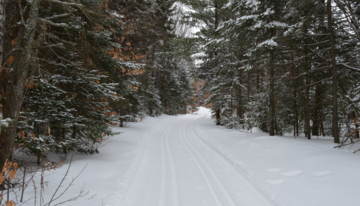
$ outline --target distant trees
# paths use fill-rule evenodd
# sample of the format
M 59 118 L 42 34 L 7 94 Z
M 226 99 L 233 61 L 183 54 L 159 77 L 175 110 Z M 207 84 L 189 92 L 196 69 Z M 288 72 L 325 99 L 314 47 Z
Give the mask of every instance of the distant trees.
M 199 69 L 198 76 L 208 81 L 206 88 L 211 97 L 207 100 L 211 103 L 218 124 L 249 129 L 253 127 L 259 127 L 273 135 L 280 135 L 291 132 L 296 136 L 302 133 L 309 139 L 314 135 L 332 135 L 336 143 L 340 143 L 340 136 L 344 136 L 347 130 L 345 125 L 350 121 L 349 114 L 354 113 L 359 117 L 359 93 L 353 88 L 358 88 L 360 75 L 359 48 L 359 18 L 357 14 L 358 2 L 349 0 L 296 1 L 291 0 L 277 1 L 267 1 L 263 0 L 251 1 L 242 0 L 238 1 L 216 0 L 212 1 L 198 1 L 194 2 L 184 1 L 193 7 L 195 11 L 193 17 L 204 27 L 199 34 L 198 42 L 203 43 L 198 48 L 205 53 L 204 62 Z
M 89 153 L 97 152 L 96 146 L 109 131 L 107 126 L 114 120 L 133 119 L 139 115 L 158 115 L 162 113 L 176 114 L 184 112 L 189 100 L 188 95 L 190 91 L 188 75 L 179 62 L 181 58 L 175 55 L 176 51 L 172 46 L 176 41 L 170 19 L 173 1 L 134 1 L 118 0 L 114 1 L 88 0 L 79 2 L 50 0 L 18 1 L 14 2 L 4 0 L 5 12 L 13 14 L 6 17 L 4 23 L 4 38 L 0 35 L 5 57 L 0 71 L 2 118 L 8 120 L 0 129 L 0 166 L 9 158 L 15 146 L 26 149 L 39 156 L 49 151 L 62 152 L 77 151 Z M 4 18 L 0 18 L 0 26 Z
M 142 86 L 138 88 L 138 93 L 137 97 L 138 103 L 138 109 L 142 112 L 152 115 L 157 115 L 162 113 L 173 114 L 186 112 L 186 106 L 189 102 L 191 96 L 186 94 L 191 93 L 189 81 L 189 75 L 185 70 L 189 69 L 192 65 L 184 65 L 191 60 L 175 47 L 187 38 L 175 36 L 176 22 L 173 22 L 171 17 L 174 15 L 174 4 L 176 1 L 114 1 L 110 4 L 113 9 L 119 9 L 119 13 L 123 14 L 126 20 L 124 28 L 130 28 L 129 32 L 125 32 L 123 40 L 128 46 L 128 52 L 138 54 L 134 57 L 142 57 L 141 62 L 145 64 L 144 72 L 137 80 Z

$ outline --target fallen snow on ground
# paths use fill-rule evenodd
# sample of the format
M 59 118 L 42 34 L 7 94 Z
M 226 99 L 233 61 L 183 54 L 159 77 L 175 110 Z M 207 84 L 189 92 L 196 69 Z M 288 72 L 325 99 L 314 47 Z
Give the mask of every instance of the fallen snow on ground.
M 202 108 L 193 115 L 169 116 L 162 116 L 158 118 L 148 118 L 140 123 L 132 124 L 127 128 L 118 128 L 114 129 L 119 134 L 108 139 L 102 147 L 99 155 L 89 156 L 75 156 L 69 175 L 75 177 L 84 167 L 85 170 L 67 194 L 62 199 L 71 197 L 82 191 L 88 192 L 87 196 L 64 205 L 79 206 L 340 206 L 358 206 L 360 201 L 357 188 L 360 183 L 360 171 L 359 156 L 355 155 L 350 152 L 333 148 L 334 144 L 323 140 L 306 141 L 308 140 L 282 137 L 270 137 L 262 133 L 248 133 L 216 127 L 211 119 L 209 110 Z M 46 175 L 45 179 L 49 182 L 47 188 L 48 192 L 56 190 L 56 183 L 60 181 L 66 170 L 66 165 L 59 169 Z M 50 197 L 49 193 L 45 199 Z

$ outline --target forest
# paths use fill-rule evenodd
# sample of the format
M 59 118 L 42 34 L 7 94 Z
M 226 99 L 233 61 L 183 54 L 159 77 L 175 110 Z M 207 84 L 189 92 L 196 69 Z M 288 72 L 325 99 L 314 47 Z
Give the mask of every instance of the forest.
M 191 64 L 190 58 L 175 50 L 177 44 L 183 41 L 170 32 L 169 17 L 172 5 L 170 1 L 149 2 L 143 1 L 62 1 L 54 0 L 14 1 L 2 2 L 3 14 L 6 18 L 2 22 L 2 46 L 1 89 L 2 111 L 0 147 L 0 166 L 8 159 L 14 149 L 25 149 L 38 156 L 40 161 L 42 155 L 50 151 L 64 153 L 75 151 L 90 153 L 96 152 L 96 146 L 104 136 L 110 134 L 109 127 L 113 121 L 134 121 L 146 115 L 151 115 L 184 113 L 191 96 L 189 78 L 184 67 Z
M 281 135 L 292 132 L 295 137 L 303 134 L 310 139 L 312 135 L 317 136 L 325 135 L 334 137 L 335 143 L 340 143 L 340 138 L 352 132 L 355 137 L 359 139 L 359 112 L 360 92 L 359 88 L 360 78 L 359 67 L 360 13 L 359 2 L 350 0 L 320 1 L 305 0 L 301 1 L 282 1 L 213 1 L 212 5 L 204 1 L 191 1 L 194 9 L 194 19 L 198 19 L 204 27 L 199 36 L 199 46 L 204 53 L 200 54 L 204 60 L 199 69 L 199 76 L 207 81 L 205 89 L 209 96 L 208 101 L 212 106 L 218 124 L 249 129 L 255 126 L 272 135 Z
M 42 168 L 48 161 L 48 154 L 88 154 L 90 159 L 101 153 L 99 149 L 108 136 L 115 135 L 113 127 L 125 127 L 129 124 L 167 115 L 175 117 L 196 111 L 197 106 L 211 108 L 213 127 L 221 126 L 231 129 L 243 131 L 258 130 L 272 136 L 304 137 L 309 140 L 323 137 L 330 138 L 337 148 L 356 144 L 360 139 L 360 2 L 356 0 L 138 0 L 0 0 L 0 168 L 4 168 L 0 176 L 0 191 L 14 187 L 6 182 L 5 172 L 15 161 L 21 167 L 28 164 Z M 18 160 L 18 155 L 31 155 L 31 162 Z M 0 206 L 3 197 L 1 191 Z M 6 206 L 12 206 L 8 200 Z

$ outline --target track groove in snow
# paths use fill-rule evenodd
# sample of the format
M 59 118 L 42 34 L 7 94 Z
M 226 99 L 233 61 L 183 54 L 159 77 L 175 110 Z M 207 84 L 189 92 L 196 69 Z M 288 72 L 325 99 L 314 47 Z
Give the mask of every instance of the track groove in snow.
M 277 204 L 262 191 L 259 186 L 256 185 L 255 182 L 250 179 L 250 177 L 249 173 L 232 159 L 229 157 L 223 152 L 222 152 L 214 146 L 204 140 L 196 131 L 196 129 L 192 128 L 192 130 L 197 138 L 204 145 L 214 152 L 226 162 L 230 166 L 234 168 L 241 177 L 246 183 L 249 188 L 256 191 L 255 195 L 256 194 L 257 194 L 261 195 L 264 200 L 267 204 L 265 205 L 277 206 Z
M 137 161 L 138 166 L 136 169 L 137 173 L 130 178 L 132 183 L 126 196 L 126 206 L 275 206 L 265 195 L 250 183 L 246 170 L 240 170 L 236 162 L 228 157 L 205 141 L 196 130 L 196 125 L 197 119 L 193 116 L 182 116 L 180 117 L 167 117 L 167 119 L 161 120 L 159 126 L 155 126 L 147 131 L 144 137 L 142 150 L 144 154 L 138 154 Z M 196 184 L 199 189 L 204 187 L 208 189 L 197 191 L 194 183 L 187 180 L 185 170 L 189 170 L 190 175 L 199 177 Z M 190 197 L 192 192 L 199 195 L 199 198 Z M 184 159 L 184 155 L 187 155 L 188 159 Z M 144 195 L 143 199 L 138 197 Z M 164 128 L 160 125 L 166 125 Z
M 146 146 L 145 142 L 146 140 L 144 136 L 142 136 L 139 141 L 138 144 L 140 145 L 137 151 L 136 157 L 135 160 L 127 170 L 127 171 L 124 176 L 123 179 L 127 180 L 127 184 L 125 184 L 124 192 L 124 195 L 122 199 L 123 202 L 127 202 L 128 201 L 127 199 L 130 188 L 134 185 L 134 182 L 140 171 L 141 165 L 143 164 L 145 152 L 146 150 Z
M 205 169 L 200 162 L 195 153 L 191 148 L 191 147 L 188 142 L 185 134 L 182 138 L 183 142 L 183 146 L 184 144 L 188 152 L 192 155 L 192 159 L 198 168 L 202 175 L 202 176 L 206 183 L 210 191 L 211 191 L 212 197 L 215 201 L 217 206 L 226 206 L 222 201 L 221 203 L 219 196 L 218 196 L 214 186 L 211 182 L 210 178 L 205 170 Z
M 223 195 L 225 200 L 224 201 L 223 200 L 221 205 L 226 206 L 236 206 L 234 200 L 217 176 L 214 171 L 208 164 L 197 149 L 196 149 L 194 145 L 195 145 L 193 141 L 190 140 L 190 135 L 188 135 L 184 136 L 184 138 L 187 143 L 188 147 L 194 156 L 194 157 L 198 159 L 199 164 L 199 168 L 203 168 L 201 169 L 208 172 L 205 173 L 209 174 L 208 179 L 210 179 L 209 177 L 210 175 L 212 180 L 213 179 L 214 184 L 213 182 L 212 188 L 217 188 L 218 192 Z
M 160 200 L 160 205 L 165 206 L 170 205 L 177 206 L 179 205 L 178 190 L 178 185 L 177 181 L 175 165 L 173 156 L 169 143 L 169 138 L 168 133 L 164 133 L 164 136 L 162 136 L 162 145 L 163 143 L 162 150 L 162 160 L 163 160 L 165 164 L 163 164 L 163 172 L 164 174 L 162 180 L 163 181 L 162 196 Z M 167 197 L 171 199 L 166 203 L 167 198 L 166 193 L 166 191 L 171 191 L 169 196 Z M 166 179 L 170 179 L 169 183 L 168 181 L 167 183 Z
M 210 117 L 209 111 L 204 111 L 194 115 L 164 116 L 156 118 L 146 118 L 143 122 L 131 124 L 128 128 L 113 128 L 122 133 L 108 139 L 106 143 L 100 149 L 100 154 L 93 156 L 77 156 L 72 165 L 72 173 L 76 174 L 87 164 L 87 169 L 69 193 L 68 198 L 84 189 L 90 193 L 92 197 L 81 199 L 70 206 L 304 206 L 317 206 L 321 205 L 332 206 L 357 206 L 360 201 L 356 186 L 360 184 L 360 178 L 356 178 L 360 172 L 358 157 L 348 152 L 333 149 L 333 145 L 325 142 L 310 141 L 280 137 L 270 137 L 263 133 L 252 134 L 216 127 Z M 63 174 L 66 166 L 47 176 L 50 188 L 56 188 L 56 183 Z M 31 195 L 34 191 L 29 190 L 27 196 Z M 26 204 L 18 206 L 31 206 Z
M 165 202 L 166 200 L 166 185 L 167 169 L 165 163 L 166 156 L 165 152 L 164 139 L 166 134 L 164 133 L 161 137 L 161 161 L 161 182 L 160 193 L 159 202 L 159 206 L 166 206 Z

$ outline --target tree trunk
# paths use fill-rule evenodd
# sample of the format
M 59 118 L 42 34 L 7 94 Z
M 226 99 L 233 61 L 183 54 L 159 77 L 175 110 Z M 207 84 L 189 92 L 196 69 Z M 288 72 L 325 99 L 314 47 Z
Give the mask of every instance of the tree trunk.
M 12 152 L 13 147 L 16 136 L 16 123 L 20 109 L 20 106 L 22 102 L 22 98 L 19 97 L 22 95 L 20 90 L 12 85 L 8 85 L 8 87 L 4 89 L 5 91 L 2 103 L 3 105 L 3 117 L 5 118 L 9 118 L 12 120 L 9 125 L 8 127 L 5 127 L 1 129 L 0 138 L 0 167 L 2 167 L 3 163 L 8 159 L 10 159 Z
M 306 137 L 310 140 L 311 138 L 311 127 L 310 123 L 311 117 L 310 119 L 311 114 L 310 99 L 310 89 L 309 84 L 310 86 L 310 78 L 308 73 L 305 78 L 306 78 L 305 81 L 306 88 L 304 92 L 305 92 L 304 97 L 304 132 Z M 309 72 L 308 70 L 307 72 Z
M 5 0 L 0 0 L 0 66 L 4 65 L 3 64 L 4 53 L 3 55 L 4 48 L 4 43 L 5 25 L 5 18 L 6 14 L 5 13 Z M 1 67 L 0 69 L 1 71 Z
M 313 121 L 312 134 L 315 136 L 320 136 L 320 132 L 322 112 L 322 105 L 323 107 L 322 98 L 323 89 L 322 91 L 322 86 L 321 84 L 317 86 L 315 90 L 315 103 L 313 111 Z
M 303 35 L 304 33 L 303 39 L 304 49 L 303 53 L 304 57 L 304 69 L 305 73 L 306 73 L 304 82 L 305 86 L 304 93 L 304 100 L 303 98 L 304 108 L 303 110 L 304 114 L 304 132 L 306 137 L 310 140 L 311 138 L 311 123 L 310 125 L 311 117 L 311 113 L 310 96 L 310 92 L 311 86 L 310 88 L 311 80 L 311 60 L 308 53 L 307 42 L 308 44 L 307 40 L 308 36 L 307 37 L 309 24 L 309 19 L 307 18 L 303 26 Z
M 218 29 L 219 23 L 220 22 L 219 19 L 219 8 L 220 10 L 218 0 L 214 0 L 214 7 L 215 11 L 213 12 L 215 12 L 214 17 L 215 20 L 214 25 L 214 30 L 216 31 Z
M 261 78 L 260 69 L 256 68 L 255 73 L 256 71 L 256 93 L 260 93 L 261 91 L 261 84 L 260 86 L 261 82 Z
M 216 125 L 221 125 L 221 120 L 220 109 L 217 109 L 216 112 L 215 116 L 216 118 Z
M 240 121 L 239 123 L 243 125 L 242 126 L 244 125 L 242 121 L 244 116 L 243 99 L 243 91 L 242 86 L 239 86 L 238 88 L 237 99 L 238 97 L 237 105 L 237 109 L 236 107 L 237 113 L 237 117 L 238 117 Z M 240 80 L 239 84 L 241 85 L 242 84 L 241 79 L 242 81 L 243 75 L 241 71 L 239 73 L 239 82 Z
M 11 0 L 6 2 L 6 11 L 11 11 L 14 15 L 10 18 L 6 18 L 6 26 L 7 32 L 5 35 L 6 42 L 11 42 L 16 35 L 16 41 L 21 50 L 14 52 L 13 56 L 8 57 L 12 59 L 3 64 L 6 71 L 5 74 L 5 81 L 2 86 L 4 94 L 2 99 L 3 109 L 3 118 L 9 118 L 12 120 L 8 128 L 2 128 L 0 135 L 0 168 L 6 160 L 10 158 L 12 153 L 16 136 L 16 128 L 19 115 L 24 97 L 24 89 L 27 78 L 30 73 L 31 57 L 34 45 L 35 45 L 35 35 L 38 22 L 40 0 L 33 0 L 29 12 L 29 16 L 24 30 L 16 30 L 16 32 L 9 32 L 11 27 L 13 30 L 18 18 L 13 17 L 19 14 L 19 8 Z M 5 46 L 4 54 L 8 54 L 15 45 Z
M 252 79 L 253 81 L 252 77 L 252 73 L 250 71 L 248 72 L 247 73 L 247 102 L 250 102 L 251 99 L 250 99 L 252 91 L 253 84 L 252 83 Z
M 320 124 L 321 128 L 320 131 L 321 129 L 321 134 L 322 136 L 326 136 L 325 131 L 324 125 L 324 121 L 323 117 L 324 119 L 323 115 L 321 118 L 321 126 Z
M 276 111 L 275 92 L 275 73 L 273 61 L 274 55 L 272 50 L 270 53 L 269 77 L 270 89 L 269 94 L 270 108 L 270 131 L 269 129 L 270 136 L 272 136 L 276 135 Z
M 328 25 L 328 29 L 330 37 L 331 49 L 329 55 L 331 64 L 332 84 L 332 134 L 334 138 L 334 143 L 340 144 L 340 140 L 339 132 L 338 117 L 338 77 L 336 65 L 336 47 L 334 25 L 332 9 L 332 0 L 328 0 L 327 3 L 327 9 Z
M 297 78 L 298 74 L 296 66 L 294 62 L 295 62 L 294 54 L 291 54 L 291 59 L 293 63 L 291 64 L 290 77 L 289 81 L 292 81 L 292 85 L 293 89 L 292 88 L 293 100 L 293 107 L 292 107 L 294 115 L 293 124 L 293 133 L 294 137 L 299 136 L 299 115 L 298 94 L 298 82 Z

